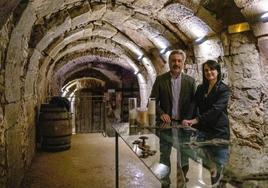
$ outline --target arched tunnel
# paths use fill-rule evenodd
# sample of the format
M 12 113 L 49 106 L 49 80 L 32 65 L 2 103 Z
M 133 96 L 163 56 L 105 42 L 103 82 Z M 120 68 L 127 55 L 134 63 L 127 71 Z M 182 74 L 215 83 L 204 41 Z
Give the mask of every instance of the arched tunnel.
M 122 97 L 125 91 L 134 90 L 141 106 L 146 106 L 154 82 L 157 76 L 169 71 L 168 56 L 173 49 L 183 49 L 187 55 L 186 63 L 184 72 L 193 77 L 200 84 L 202 77 L 201 64 L 210 59 L 218 60 L 223 70 L 224 82 L 232 89 L 228 107 L 232 145 L 228 164 L 234 175 L 268 174 L 268 30 L 268 0 L 106 0 L 0 0 L 0 94 L 1 98 L 0 113 L 0 187 L 19 187 L 25 173 L 30 166 L 36 153 L 36 140 L 37 118 L 41 104 L 47 102 L 50 97 L 57 96 L 73 97 L 79 91 L 88 90 L 93 91 L 99 89 L 101 96 L 110 91 L 121 92 Z M 255 187 L 266 187 L 262 180 L 253 180 Z

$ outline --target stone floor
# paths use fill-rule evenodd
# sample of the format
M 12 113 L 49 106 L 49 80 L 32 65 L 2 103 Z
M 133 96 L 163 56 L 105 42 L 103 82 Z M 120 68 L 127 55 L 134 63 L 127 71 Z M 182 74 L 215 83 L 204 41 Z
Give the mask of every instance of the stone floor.
M 114 164 L 115 156 L 114 138 L 104 137 L 100 134 L 93 134 L 78 134 L 72 136 L 72 146 L 70 150 L 59 152 L 49 152 L 39 151 L 34 159 L 31 167 L 25 177 L 20 188 L 102 188 L 115 187 L 115 169 Z M 120 144 L 120 187 L 137 188 L 143 187 L 152 188 L 162 187 L 159 182 L 139 160 L 125 144 Z M 120 143 L 123 142 L 119 139 Z
M 27 172 L 20 188 L 111 188 L 115 187 L 115 141 L 114 137 L 104 137 L 99 133 L 92 133 L 90 134 L 77 134 L 72 136 L 72 146 L 69 150 L 58 152 L 52 152 L 38 151 L 28 172 Z M 120 187 L 125 188 L 160 188 L 161 184 L 151 173 L 132 151 L 119 138 L 120 165 L 119 163 L 120 173 Z M 187 177 L 192 181 L 198 174 L 198 169 L 191 168 L 188 173 Z M 201 188 L 200 186 L 196 186 L 189 181 L 187 184 L 187 188 Z M 233 188 L 230 184 L 227 188 Z M 170 187 L 177 187 L 175 184 Z M 194 167 L 199 165 L 190 165 Z

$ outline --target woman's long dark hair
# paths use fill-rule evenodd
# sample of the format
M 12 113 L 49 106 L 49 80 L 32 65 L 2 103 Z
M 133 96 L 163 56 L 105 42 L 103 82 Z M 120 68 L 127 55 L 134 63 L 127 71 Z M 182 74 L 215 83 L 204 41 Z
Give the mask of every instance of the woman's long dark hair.
M 222 76 L 221 78 L 221 67 L 219 63 L 216 62 L 218 61 L 212 60 L 208 60 L 204 63 L 203 63 L 202 67 L 203 81 L 203 85 L 207 86 L 209 85 L 209 81 L 206 79 L 205 75 L 204 66 L 207 65 L 210 69 L 215 70 L 217 70 L 218 73 L 217 78 L 217 82 L 221 80 Z

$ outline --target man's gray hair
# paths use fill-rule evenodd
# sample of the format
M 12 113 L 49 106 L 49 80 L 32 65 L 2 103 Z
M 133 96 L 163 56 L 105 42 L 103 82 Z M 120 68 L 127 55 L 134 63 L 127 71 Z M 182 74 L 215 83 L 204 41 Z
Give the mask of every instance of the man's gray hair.
M 186 57 L 187 57 L 185 52 L 183 50 L 179 49 L 177 50 L 172 50 L 172 51 L 169 56 L 169 60 L 171 56 L 175 54 L 181 55 L 183 58 L 185 63 Z

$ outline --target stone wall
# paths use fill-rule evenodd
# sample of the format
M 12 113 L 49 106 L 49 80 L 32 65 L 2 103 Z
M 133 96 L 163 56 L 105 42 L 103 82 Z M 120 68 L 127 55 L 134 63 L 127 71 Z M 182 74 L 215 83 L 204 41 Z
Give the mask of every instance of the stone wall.
M 262 63 L 262 68 L 261 72 L 264 76 L 265 80 L 264 85 L 264 100 L 263 98 L 264 106 L 264 128 L 263 126 L 264 132 L 264 136 L 266 153 L 268 153 L 268 115 L 268 52 L 268 38 L 267 36 L 263 36 L 259 38 L 258 39 L 258 46 L 260 50 L 261 59 Z
M 4 112 L 5 114 L 4 107 L 5 107 L 4 103 L 5 99 L 4 94 L 4 84 L 5 86 L 4 79 L 4 74 L 5 74 L 4 70 L 5 66 L 4 62 L 6 57 L 8 42 L 9 44 L 10 24 L 10 20 L 8 20 L 6 24 L 2 26 L 2 28 L 0 31 L 0 99 L 1 103 L 0 108 L 0 187 L 4 187 L 7 183 L 7 176 L 8 170 L 7 166 L 6 145 L 6 122 L 4 118 Z
M 14 10 L 20 2 L 22 0 L 1 0 L 0 3 L 0 31 L 4 25 L 5 26 L 6 23 L 10 16 L 10 15 Z
M 25 79 L 23 76 L 15 80 L 14 79 L 8 80 L 10 84 L 7 84 L 7 79 L 5 79 L 6 75 L 20 76 L 16 71 L 16 67 L 6 68 L 10 65 L 7 62 L 8 55 L 8 50 L 10 50 L 10 41 L 11 33 L 18 19 L 10 15 L 5 24 L 1 27 L 0 34 L 0 99 L 1 103 L 0 108 L 0 187 L 18 187 L 23 177 L 31 162 L 35 152 L 35 146 L 36 106 L 36 100 L 34 96 L 23 97 L 23 91 L 21 88 L 21 81 Z M 14 61 L 17 53 L 22 54 L 24 53 L 19 51 L 17 47 L 20 41 L 16 41 L 11 51 L 15 52 L 13 58 Z M 16 86 L 19 92 L 14 91 L 11 93 L 6 93 L 6 87 L 10 90 Z M 24 45 L 23 49 L 25 49 Z
M 224 60 L 228 68 L 229 84 L 232 92 L 229 105 L 229 113 L 231 132 L 231 138 L 232 144 L 229 165 L 229 167 L 236 176 L 244 176 L 256 173 L 266 173 L 268 170 L 268 165 L 267 148 L 265 152 L 265 145 L 267 145 L 267 139 L 264 138 L 265 133 L 264 129 L 267 125 L 264 121 L 264 117 L 265 109 L 264 104 L 267 99 L 267 93 L 264 86 L 265 81 L 263 76 L 261 73 L 261 63 L 256 40 L 250 31 L 245 33 L 229 35 L 223 34 L 225 41 L 224 45 L 225 55 Z

